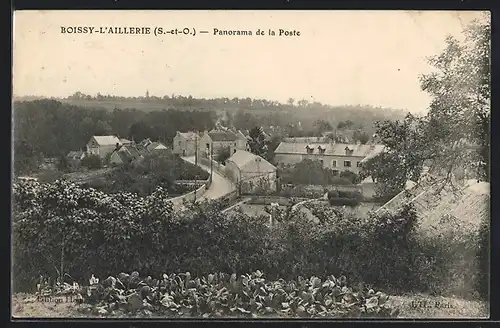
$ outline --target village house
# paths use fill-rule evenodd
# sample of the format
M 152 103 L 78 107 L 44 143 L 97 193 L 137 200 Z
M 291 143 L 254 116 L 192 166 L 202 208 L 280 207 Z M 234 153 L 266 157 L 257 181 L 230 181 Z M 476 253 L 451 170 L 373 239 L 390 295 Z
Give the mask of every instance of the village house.
M 153 142 L 146 146 L 146 147 L 148 151 L 152 153 L 155 152 L 160 152 L 168 150 L 168 146 L 167 148 L 163 143 L 159 142 Z
M 196 139 L 199 138 L 196 133 L 191 131 L 187 132 L 180 132 L 178 130 L 173 140 L 173 153 L 183 156 L 195 156 L 196 147 Z
M 86 146 L 87 153 L 97 155 L 102 159 L 106 158 L 106 156 L 114 151 L 117 147 L 121 145 L 121 142 L 119 138 L 115 136 L 92 136 Z
M 230 151 L 230 154 L 234 154 L 238 150 L 245 150 L 247 147 L 247 141 L 246 137 L 242 134 L 237 134 L 233 132 L 229 131 L 216 130 L 212 130 L 209 132 L 205 131 L 198 142 L 198 150 L 200 155 L 204 157 L 210 157 L 212 150 L 214 156 L 223 148 L 228 147 Z
M 110 164 L 115 165 L 122 165 L 133 161 L 137 161 L 144 158 L 143 152 L 139 151 L 137 147 L 133 145 L 127 146 L 121 146 L 116 150 L 112 152 L 109 160 Z
M 120 141 L 121 145 L 126 146 L 130 146 L 134 144 L 134 142 L 124 138 L 121 138 Z
M 109 160 L 110 164 L 114 166 L 127 164 L 132 162 L 132 157 L 127 151 L 123 150 L 119 149 L 121 150 L 115 150 L 111 155 Z
M 260 189 L 261 191 L 268 192 L 276 191 L 276 167 L 271 164 L 261 157 L 244 150 L 237 150 L 226 162 L 226 172 L 231 177 L 233 182 L 238 185 L 242 193 L 253 193 Z
M 275 161 L 280 165 L 286 165 L 298 163 L 305 159 L 317 160 L 321 162 L 323 166 L 331 169 L 339 173 L 343 171 L 350 171 L 358 174 L 360 172 L 362 163 L 365 158 L 369 158 L 381 153 L 384 149 L 384 145 L 376 144 L 350 144 L 330 142 L 329 143 L 317 142 L 315 137 L 306 142 L 302 139 L 298 142 L 289 141 L 285 142 L 281 142 L 275 151 Z

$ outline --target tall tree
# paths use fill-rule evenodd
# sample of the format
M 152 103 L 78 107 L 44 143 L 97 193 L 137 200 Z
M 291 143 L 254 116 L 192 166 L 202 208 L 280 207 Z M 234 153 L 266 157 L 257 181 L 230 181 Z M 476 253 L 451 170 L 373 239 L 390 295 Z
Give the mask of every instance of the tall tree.
M 435 72 L 421 76 L 422 89 L 432 96 L 428 118 L 440 132 L 436 137 L 436 143 L 440 145 L 439 155 L 434 162 L 435 166 L 441 166 L 445 163 L 446 173 L 452 172 L 454 166 L 460 165 L 476 169 L 478 179 L 489 180 L 490 152 L 490 112 L 491 88 L 490 84 L 491 76 L 491 24 L 488 16 L 474 21 L 464 29 L 464 38 L 462 42 L 450 36 L 446 40 L 446 47 L 440 55 L 429 58 L 429 62 L 435 68 Z M 471 143 L 479 147 L 478 151 L 465 151 L 466 145 Z
M 440 55 L 429 58 L 429 62 L 435 67 L 435 72 L 421 76 L 422 89 L 430 94 L 431 102 L 428 114 L 420 119 L 408 114 L 403 122 L 380 122 L 376 125 L 378 137 L 386 147 L 382 154 L 367 161 L 363 166 L 362 176 L 371 175 L 377 184 L 379 195 L 389 198 L 403 189 L 407 180 L 419 181 L 424 162 L 429 166 L 429 171 L 439 178 L 437 182 L 443 186 L 453 184 L 454 174 L 457 170 L 467 169 L 475 171 L 477 179 L 489 181 L 490 111 L 490 22 L 483 20 L 477 20 L 464 29 L 465 40 L 461 42 L 452 37 L 446 37 L 446 47 Z
M 255 154 L 264 158 L 268 157 L 267 156 L 268 148 L 268 143 L 265 136 L 264 131 L 262 127 L 253 127 L 249 132 L 249 137 L 250 137 L 248 142 L 250 149 L 251 152 Z

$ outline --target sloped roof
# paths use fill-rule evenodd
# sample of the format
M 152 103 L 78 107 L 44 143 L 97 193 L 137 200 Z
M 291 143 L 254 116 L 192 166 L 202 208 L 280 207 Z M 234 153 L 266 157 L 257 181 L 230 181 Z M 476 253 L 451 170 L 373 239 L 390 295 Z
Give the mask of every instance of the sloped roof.
M 194 140 L 196 138 L 197 134 L 195 132 L 189 131 L 187 132 L 178 132 L 178 134 L 185 138 L 189 140 Z
M 212 140 L 213 141 L 235 141 L 239 139 L 237 135 L 230 131 L 227 132 L 223 131 L 215 131 L 211 130 L 213 131 L 208 132 L 208 134 Z
M 159 142 L 153 142 L 147 146 L 147 149 L 151 151 L 152 150 L 164 150 L 168 149 L 165 145 Z
M 124 146 L 120 149 L 123 149 L 127 151 L 133 158 L 137 158 L 141 156 L 141 155 L 139 151 L 136 147 L 132 146 Z
M 132 142 L 130 140 L 123 138 L 121 138 L 120 141 L 122 144 L 129 144 Z
M 296 143 L 317 143 L 315 142 L 328 143 L 329 141 L 330 140 L 326 137 L 285 137 L 287 138 L 283 138 L 283 142 Z
M 141 146 L 137 146 L 136 148 L 140 155 L 145 156 L 149 154 L 151 152 L 145 147 Z
M 372 146 L 368 144 L 360 144 L 328 143 L 315 143 L 293 142 L 281 142 L 274 152 L 277 154 L 307 154 L 306 147 L 317 149 L 320 147 L 325 150 L 324 155 L 341 156 L 346 156 L 346 147 L 353 152 L 348 156 L 357 157 L 362 157 L 364 158 L 380 152 L 385 148 L 384 145 L 377 144 Z
M 131 156 L 125 151 L 118 151 L 117 153 L 124 164 L 125 163 L 126 163 L 132 160 Z
M 121 144 L 120 139 L 119 139 L 115 136 L 93 136 L 93 137 L 98 144 L 102 146 L 108 145 L 112 145 Z
M 119 149 L 121 150 L 117 150 L 113 151 L 112 156 L 115 154 L 119 157 L 122 163 L 127 163 L 131 161 L 132 159 L 132 158 L 129 152 L 125 149 Z
M 78 157 L 78 158 L 82 156 L 83 155 L 83 151 L 70 151 L 67 155 L 67 157 L 72 157 L 70 158 Z
M 247 151 L 243 150 L 238 150 L 225 162 L 231 162 L 235 164 L 238 168 L 242 169 L 249 163 L 255 161 L 260 161 L 260 163 L 267 167 L 271 170 L 275 170 L 277 168 L 263 158 Z

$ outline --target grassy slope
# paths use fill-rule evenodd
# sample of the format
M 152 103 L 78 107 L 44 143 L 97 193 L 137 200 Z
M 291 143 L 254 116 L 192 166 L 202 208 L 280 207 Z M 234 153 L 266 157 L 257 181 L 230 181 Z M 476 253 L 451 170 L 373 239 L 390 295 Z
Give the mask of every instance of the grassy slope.
M 399 306 L 401 312 L 399 318 L 485 318 L 489 317 L 489 310 L 486 302 L 474 301 L 469 301 L 458 298 L 430 296 L 421 294 L 408 296 L 391 296 L 391 301 L 395 305 Z M 12 309 L 12 315 L 18 318 L 41 317 L 62 317 L 81 318 L 86 316 L 77 311 L 77 305 L 70 303 L 53 303 L 34 301 L 36 302 L 26 302 L 26 299 L 33 298 L 33 295 L 23 294 L 17 294 L 13 296 Z M 411 305 L 423 300 L 427 301 L 427 307 Z M 439 307 L 438 303 L 443 304 L 449 307 Z

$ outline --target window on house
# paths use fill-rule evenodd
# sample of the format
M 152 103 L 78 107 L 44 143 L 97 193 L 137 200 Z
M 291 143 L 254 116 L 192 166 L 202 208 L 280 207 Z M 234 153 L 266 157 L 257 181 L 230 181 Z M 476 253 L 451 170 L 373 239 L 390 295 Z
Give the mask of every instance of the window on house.
M 323 160 L 319 160 L 319 161 L 323 167 L 324 161 Z
M 332 170 L 332 173 L 336 176 L 338 176 L 339 172 L 338 170 Z
M 234 143 L 234 146 L 236 146 L 236 143 Z
M 357 163 L 357 167 L 361 167 L 362 165 L 362 164 L 359 160 Z
M 210 148 L 210 144 L 208 143 L 206 143 L 206 148 L 209 149 Z
M 314 149 L 309 147 L 310 146 L 306 146 L 306 149 L 308 154 L 312 154 Z
M 181 141 L 178 141 L 178 145 L 181 146 Z
M 337 162 L 338 161 L 334 160 L 332 162 L 332 167 L 336 167 L 337 166 Z
M 344 167 L 351 167 L 351 161 L 347 161 L 349 160 L 345 161 L 344 162 Z

